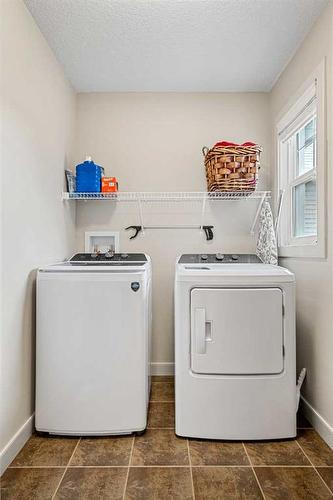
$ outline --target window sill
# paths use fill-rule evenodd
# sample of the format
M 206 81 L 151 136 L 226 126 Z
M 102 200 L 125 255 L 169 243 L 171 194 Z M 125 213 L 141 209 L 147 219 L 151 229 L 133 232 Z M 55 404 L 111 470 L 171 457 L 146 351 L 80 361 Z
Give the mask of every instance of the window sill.
M 278 250 L 279 257 L 288 258 L 326 258 L 326 253 L 324 244 L 317 243 L 315 244 L 294 245 L 286 246 L 280 246 Z

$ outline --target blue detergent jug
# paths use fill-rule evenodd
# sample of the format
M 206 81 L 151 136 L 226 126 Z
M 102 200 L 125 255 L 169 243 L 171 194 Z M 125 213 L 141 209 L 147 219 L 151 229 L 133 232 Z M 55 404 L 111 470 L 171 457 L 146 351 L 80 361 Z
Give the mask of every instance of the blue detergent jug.
M 76 192 L 101 192 L 101 178 L 103 174 L 104 169 L 92 161 L 91 157 L 86 157 L 84 162 L 76 166 Z

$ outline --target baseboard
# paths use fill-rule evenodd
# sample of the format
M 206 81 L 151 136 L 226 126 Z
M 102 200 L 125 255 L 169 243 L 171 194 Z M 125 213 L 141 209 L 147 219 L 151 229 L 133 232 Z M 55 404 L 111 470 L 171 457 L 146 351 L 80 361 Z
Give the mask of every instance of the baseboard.
M 313 426 L 318 433 L 329 446 L 333 449 L 333 428 L 329 424 L 311 405 L 303 396 L 301 396 L 303 412 L 305 416 Z
M 29 438 L 32 434 L 34 427 L 34 415 L 32 415 L 22 426 L 11 439 L 4 448 L 0 451 L 0 475 L 4 474 L 3 473 L 19 452 Z
M 174 375 L 174 363 L 172 362 L 152 362 L 151 365 L 151 375 L 161 376 L 166 375 Z

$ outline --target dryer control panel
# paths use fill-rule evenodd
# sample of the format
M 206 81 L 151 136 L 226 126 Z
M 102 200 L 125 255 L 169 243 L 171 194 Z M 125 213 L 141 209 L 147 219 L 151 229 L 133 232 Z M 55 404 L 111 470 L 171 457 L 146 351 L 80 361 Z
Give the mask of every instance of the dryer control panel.
M 211 264 L 226 263 L 230 264 L 239 263 L 245 264 L 254 263 L 262 264 L 262 262 L 258 256 L 254 254 L 229 254 L 218 253 L 214 254 L 183 254 L 180 258 L 178 262 L 180 264 L 200 264 L 207 263 Z

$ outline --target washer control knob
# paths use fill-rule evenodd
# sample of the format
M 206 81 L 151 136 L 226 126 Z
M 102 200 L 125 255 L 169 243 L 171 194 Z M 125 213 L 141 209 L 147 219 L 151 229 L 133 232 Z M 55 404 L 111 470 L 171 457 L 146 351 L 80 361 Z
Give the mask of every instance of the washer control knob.
M 122 253 L 121 255 L 121 259 L 127 259 L 128 258 L 128 254 L 126 253 Z
M 204 261 L 208 260 L 208 255 L 204 254 L 201 255 L 201 260 L 205 260 Z
M 224 259 L 224 254 L 218 253 L 216 255 L 216 260 L 221 261 Z
M 239 260 L 239 256 L 235 254 L 234 253 L 231 257 L 232 260 L 235 261 Z

